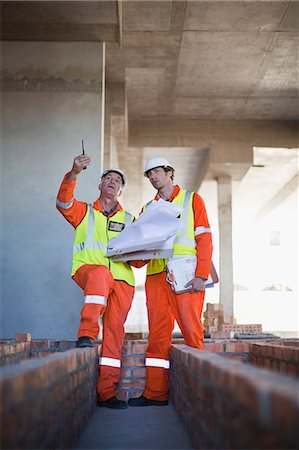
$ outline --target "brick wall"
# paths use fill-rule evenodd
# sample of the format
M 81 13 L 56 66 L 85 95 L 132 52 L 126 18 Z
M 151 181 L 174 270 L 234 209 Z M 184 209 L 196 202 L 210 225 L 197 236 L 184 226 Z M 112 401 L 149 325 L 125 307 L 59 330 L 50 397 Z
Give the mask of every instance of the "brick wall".
M 0 367 L 10 364 L 15 364 L 30 358 L 31 342 L 20 342 L 0 340 Z
M 125 338 L 122 351 L 122 368 L 121 381 L 118 387 L 118 397 L 124 400 L 128 400 L 128 398 L 140 396 L 144 390 L 146 378 L 145 358 L 146 356 L 147 340 L 126 340 Z M 217 352 L 229 359 L 236 359 L 244 362 L 248 362 L 248 356 L 249 342 L 231 341 L 220 341 L 206 340 L 204 343 L 204 349 L 213 352 Z M 182 344 L 184 343 L 184 339 L 178 338 L 173 340 L 173 343 Z
M 259 367 L 262 367 L 288 375 L 299 377 L 299 341 L 291 340 L 287 340 L 283 341 L 277 341 L 274 343 L 251 343 L 249 347 L 249 362 Z
M 97 348 L 89 349 L 75 349 L 62 353 L 56 353 L 42 359 L 31 359 L 18 364 L 9 365 L 0 369 L 1 417 L 1 449 L 32 449 L 73 448 L 96 404 L 96 397 L 95 388 L 97 373 Z
M 16 336 L 15 341 L 0 341 L 0 347 L 6 348 L 8 363 L 22 361 L 22 364 L 8 366 L 0 371 L 0 387 L 3 393 L 2 409 L 4 422 L 2 426 L 4 431 L 2 448 L 7 448 L 10 441 L 10 448 L 57 448 L 72 447 L 95 405 L 95 387 L 97 375 L 97 358 L 100 346 L 96 345 L 94 349 L 75 349 L 75 341 L 63 341 L 43 339 L 30 341 L 31 337 L 27 333 Z M 239 415 L 246 427 L 255 413 L 259 417 L 265 407 L 263 397 L 273 386 L 271 377 L 261 382 L 259 376 L 255 377 L 259 373 L 259 369 L 246 364 L 229 365 L 235 361 L 258 363 L 252 358 L 263 355 L 264 366 L 267 366 L 264 356 L 270 357 L 269 349 L 282 362 L 295 360 L 298 366 L 299 340 L 266 340 L 261 342 L 249 340 L 229 339 L 205 339 L 204 344 L 205 353 L 190 349 L 191 355 L 183 356 L 183 363 L 176 353 L 171 353 L 172 379 L 178 382 L 180 396 L 176 403 L 182 411 L 185 423 L 200 424 L 203 440 L 200 448 L 217 443 L 216 448 L 225 448 L 217 434 L 214 436 L 209 427 L 222 430 L 218 422 L 225 422 L 228 411 L 234 425 Z M 118 396 L 124 400 L 141 395 L 145 385 L 146 372 L 144 363 L 147 341 L 143 335 L 127 335 L 123 344 L 123 351 L 121 381 L 118 388 Z M 257 404 L 249 416 L 235 393 L 236 387 L 240 385 L 240 375 L 251 373 L 250 381 L 244 382 L 247 390 L 253 389 L 252 402 Z M 194 386 L 197 400 L 192 399 L 192 407 L 188 406 L 189 382 Z M 268 388 L 258 396 L 253 388 L 256 383 Z M 181 337 L 173 340 L 174 348 L 180 348 L 184 341 Z M 185 392 L 180 389 L 186 378 L 188 382 Z M 195 351 L 200 362 L 190 362 L 194 355 Z M 176 398 L 176 387 L 172 382 L 172 395 Z M 263 442 L 259 441 L 261 448 L 272 448 Z M 225 432 L 235 433 L 233 424 Z M 189 410 L 195 413 L 187 418 L 184 415 Z M 210 355 L 217 357 L 211 366 Z M 186 428 L 196 437 L 198 433 Z M 208 441 L 218 436 L 218 441 Z M 32 359 L 24 361 L 28 354 Z M 178 374 L 178 370 L 183 372 L 182 377 Z M 219 379 L 223 387 L 217 385 Z M 278 369 L 269 365 L 269 369 Z M 202 400 L 203 390 L 206 396 Z M 266 408 L 270 407 L 266 399 Z M 235 388 L 228 389 L 231 384 Z M 284 387 L 278 387 L 283 392 Z M 288 400 L 282 399 L 288 405 Z M 289 370 L 288 374 L 295 374 Z M 285 366 L 281 365 L 282 372 Z M 259 422 L 255 428 L 260 426 Z
M 14 364 L 32 358 L 38 358 L 50 355 L 56 352 L 63 352 L 67 350 L 75 348 L 76 342 L 72 340 L 62 340 L 40 339 L 32 340 L 30 333 L 17 333 L 15 339 L 3 340 L 5 339 L 0 340 L 0 366 L 2 367 L 10 364 Z
M 190 435 L 194 448 L 209 449 L 294 449 L 299 447 L 299 400 L 298 396 L 299 382 L 291 377 L 281 375 L 270 371 L 227 359 L 214 353 L 204 352 L 182 345 L 173 345 L 171 349 L 171 395 L 177 412 L 184 424 Z
M 140 396 L 144 390 L 146 374 L 145 363 L 145 353 L 147 345 L 147 340 L 124 340 L 123 347 L 121 381 L 118 387 L 118 397 L 124 400 L 128 400 L 128 398 Z
M 142 394 L 144 389 L 146 376 L 145 361 L 145 354 L 147 346 L 147 340 L 142 339 L 136 340 L 129 339 L 124 341 L 123 347 L 122 366 L 122 376 L 121 381 L 118 387 L 118 395 L 120 399 L 127 400 L 131 397 L 137 397 Z M 206 339 L 204 342 L 204 350 L 219 354 L 225 359 L 236 360 L 245 363 L 250 362 L 250 355 L 249 350 L 252 345 L 252 341 L 248 340 L 230 339 Z M 282 341 L 275 339 L 274 342 L 270 338 L 269 342 L 266 340 L 262 342 L 266 345 L 290 345 L 289 341 Z M 184 340 L 180 338 L 173 339 L 173 344 L 184 344 Z M 299 352 L 299 339 L 297 342 L 298 345 L 297 352 Z

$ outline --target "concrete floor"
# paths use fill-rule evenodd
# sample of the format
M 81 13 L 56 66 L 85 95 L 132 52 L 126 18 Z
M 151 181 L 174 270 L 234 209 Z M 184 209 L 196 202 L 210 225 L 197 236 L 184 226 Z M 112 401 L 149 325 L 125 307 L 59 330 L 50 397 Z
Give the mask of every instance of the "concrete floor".
M 110 449 L 162 450 L 166 449 L 177 450 L 193 449 L 190 439 L 174 409 L 173 404 L 163 407 L 129 407 L 125 410 L 113 410 L 106 408 L 97 408 L 90 420 L 85 430 L 82 434 L 76 448 L 84 450 L 99 449 L 103 450 Z

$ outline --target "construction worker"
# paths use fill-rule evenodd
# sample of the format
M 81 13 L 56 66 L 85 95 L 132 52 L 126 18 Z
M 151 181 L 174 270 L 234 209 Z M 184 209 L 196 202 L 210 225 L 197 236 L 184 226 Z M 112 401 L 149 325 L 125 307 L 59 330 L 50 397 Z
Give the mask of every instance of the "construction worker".
M 190 255 L 196 255 L 197 262 L 195 277 L 188 282 L 185 287 L 191 290 L 179 294 L 175 293 L 166 279 L 166 259 L 152 259 L 147 266 L 147 273 L 145 286 L 146 292 L 149 329 L 148 347 L 146 353 L 146 384 L 145 389 L 140 397 L 129 399 L 129 406 L 163 406 L 168 404 L 169 362 L 169 351 L 171 344 L 175 319 L 177 322 L 187 345 L 203 350 L 203 343 L 204 333 L 201 318 L 205 294 L 205 282 L 208 278 L 210 270 L 212 253 L 212 245 L 211 232 L 204 203 L 201 197 L 196 193 L 187 191 L 174 184 L 174 168 L 164 157 L 155 157 L 148 160 L 145 166 L 144 176 L 148 178 L 157 193 L 154 200 L 162 199 L 183 207 L 183 211 L 180 216 L 182 223 L 181 228 L 175 239 L 173 247 L 175 257 Z
M 124 334 L 124 324 L 131 305 L 134 293 L 134 275 L 129 263 L 115 262 L 105 256 L 108 240 L 122 232 L 124 227 L 132 222 L 133 216 L 121 208 L 118 198 L 126 183 L 126 176 L 120 168 L 110 168 L 102 173 L 99 186 L 100 196 L 94 203 L 90 204 L 78 201 L 74 197 L 74 191 L 77 177 L 85 167 L 92 161 L 88 155 L 81 155 L 74 158 L 72 169 L 65 176 L 60 187 L 57 198 L 57 208 L 71 225 L 75 228 L 75 234 L 73 250 L 72 278 L 84 291 L 84 305 L 81 311 L 81 319 L 78 333 L 77 348 L 93 347 L 93 341 L 99 335 L 99 318 L 103 315 L 103 336 L 99 366 L 99 376 L 97 386 L 98 405 L 116 409 L 123 409 L 127 407 L 127 403 L 116 398 L 116 385 L 120 380 L 121 351 Z

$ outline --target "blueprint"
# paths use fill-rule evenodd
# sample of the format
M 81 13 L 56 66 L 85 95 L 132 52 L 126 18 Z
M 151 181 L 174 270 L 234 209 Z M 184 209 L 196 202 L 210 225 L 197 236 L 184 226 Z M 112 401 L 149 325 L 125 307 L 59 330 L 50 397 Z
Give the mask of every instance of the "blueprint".
M 173 243 L 176 236 L 180 229 L 181 223 L 179 216 L 183 208 L 172 203 L 160 199 L 157 201 L 153 201 L 146 207 L 144 211 L 137 220 L 128 226 L 118 235 L 108 242 L 106 257 L 112 257 L 116 261 L 127 261 L 135 259 L 151 259 L 170 258 L 173 254 Z

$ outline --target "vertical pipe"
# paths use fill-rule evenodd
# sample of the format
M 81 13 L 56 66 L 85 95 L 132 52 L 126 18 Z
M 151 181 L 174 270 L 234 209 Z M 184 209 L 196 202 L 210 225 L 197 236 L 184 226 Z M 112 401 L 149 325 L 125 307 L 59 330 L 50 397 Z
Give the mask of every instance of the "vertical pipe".
M 104 157 L 105 135 L 105 91 L 106 87 L 105 82 L 105 75 L 106 53 L 106 46 L 104 41 L 102 44 L 102 90 L 101 95 L 102 93 L 101 122 L 101 143 L 100 164 L 100 171 L 102 172 L 104 169 Z

